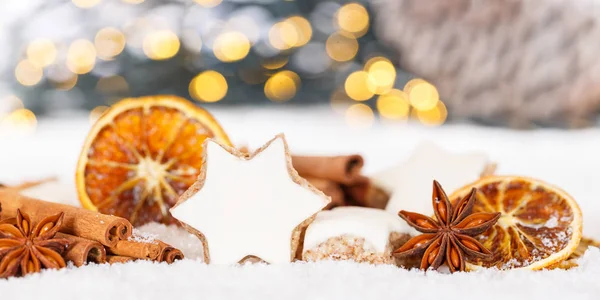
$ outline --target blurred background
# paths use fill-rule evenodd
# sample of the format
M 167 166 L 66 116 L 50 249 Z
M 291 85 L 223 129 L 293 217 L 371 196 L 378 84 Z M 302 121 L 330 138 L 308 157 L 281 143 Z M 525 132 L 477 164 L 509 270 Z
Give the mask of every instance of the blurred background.
M 330 0 L 1 0 L 0 9 L 0 127 L 34 126 L 38 117 L 59 117 L 84 112 L 93 120 L 111 105 L 122 98 L 158 94 L 175 94 L 194 101 L 204 107 L 253 106 L 291 107 L 314 106 L 324 107 L 349 119 L 384 120 L 388 122 L 413 122 L 432 127 L 454 122 L 476 122 L 481 124 L 519 128 L 557 127 L 574 128 L 597 125 L 600 102 L 600 60 L 597 54 L 600 49 L 599 7 L 596 0 L 553 1 L 495 0 L 485 1 L 463 0 Z

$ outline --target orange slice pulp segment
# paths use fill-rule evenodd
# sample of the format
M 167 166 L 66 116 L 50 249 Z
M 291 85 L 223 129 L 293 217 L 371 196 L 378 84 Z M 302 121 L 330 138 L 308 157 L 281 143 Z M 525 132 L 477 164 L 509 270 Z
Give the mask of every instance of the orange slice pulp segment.
M 175 96 L 151 96 L 135 99 L 125 99 L 114 105 L 102 115 L 92 128 L 84 144 L 77 167 L 76 180 L 79 199 L 83 207 L 129 219 L 135 226 L 154 221 L 166 223 L 175 223 L 167 210 L 176 203 L 179 196 L 195 182 L 203 163 L 202 144 L 206 138 L 213 138 L 225 144 L 231 145 L 229 138 L 214 118 L 206 111 L 186 100 Z

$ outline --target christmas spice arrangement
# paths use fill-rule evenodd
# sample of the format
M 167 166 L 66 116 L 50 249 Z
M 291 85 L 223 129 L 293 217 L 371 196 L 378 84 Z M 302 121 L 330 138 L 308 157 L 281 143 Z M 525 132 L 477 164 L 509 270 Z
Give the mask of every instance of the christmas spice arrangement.
M 43 181 L 0 187 L 0 277 L 23 276 L 46 269 L 59 269 L 67 266 L 84 267 L 88 264 L 125 263 L 138 260 L 171 263 L 185 258 L 183 252 L 159 240 L 145 237 L 134 228 L 148 223 L 157 222 L 187 230 L 201 241 L 204 262 L 208 264 L 236 264 L 242 262 L 287 263 L 298 261 L 344 260 L 452 273 L 493 267 L 502 270 L 521 268 L 533 270 L 574 267 L 587 247 L 599 244 L 582 236 L 582 213 L 574 199 L 559 188 L 534 178 L 495 175 L 495 164 L 479 153 L 461 154 L 447 152 L 432 144 L 422 144 L 406 162 L 370 176 L 361 173 L 365 160 L 361 155 L 309 156 L 292 154 L 284 135 L 279 134 L 256 150 L 235 146 L 217 121 L 206 111 L 183 99 L 173 96 L 152 96 L 120 101 L 105 112 L 93 126 L 83 146 L 77 167 L 75 184 L 81 207 L 55 203 L 43 187 L 50 181 Z
M 0 277 L 4 277 L 24 275 L 47 268 L 64 268 L 69 261 L 78 267 L 91 263 L 109 263 L 129 261 L 141 259 L 170 263 L 183 258 L 183 254 L 178 250 L 160 241 L 139 241 L 132 234 L 132 225 L 125 219 L 71 206 L 34 199 L 24 196 L 20 192 L 22 187 L 17 188 L 5 187 L 0 190 Z

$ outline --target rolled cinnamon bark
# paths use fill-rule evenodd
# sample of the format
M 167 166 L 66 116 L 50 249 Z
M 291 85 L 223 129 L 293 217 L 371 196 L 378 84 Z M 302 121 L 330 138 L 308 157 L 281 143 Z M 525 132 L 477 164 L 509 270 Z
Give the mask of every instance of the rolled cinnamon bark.
M 347 204 L 351 205 L 375 208 L 384 209 L 386 206 L 390 198 L 389 194 L 379 187 L 373 184 L 371 180 L 365 177 L 362 178 L 364 179 L 355 184 L 350 186 L 344 186 L 342 187 L 346 195 L 347 200 Z
M 108 254 L 122 256 L 131 257 L 140 259 L 159 260 L 159 256 L 161 253 L 161 248 L 159 244 L 150 242 L 149 243 L 132 241 L 126 240 L 121 240 L 113 247 L 108 247 L 107 250 Z
M 113 255 L 107 255 L 107 257 L 106 262 L 110 264 L 121 263 L 125 263 L 137 260 L 136 258 L 123 256 Z
M 64 216 L 63 225 L 60 231 L 61 232 L 96 241 L 106 246 L 111 247 L 115 246 L 119 240 L 123 240 L 131 236 L 132 226 L 130 222 L 123 218 L 101 214 L 97 212 L 62 204 L 48 202 L 26 197 L 11 189 L 0 189 L 0 204 L 3 210 L 3 216 L 15 216 L 18 208 L 25 212 L 31 217 L 33 221 L 37 221 L 46 216 L 59 213 L 64 211 Z
M 158 257 L 158 261 L 161 262 L 165 262 L 169 264 L 173 263 L 174 261 L 183 259 L 184 257 L 183 253 L 180 250 L 173 247 L 161 241 L 157 241 L 160 247 L 160 253 Z
M 362 156 L 358 155 L 349 155 L 345 156 L 292 156 L 292 164 L 300 176 L 327 179 L 339 183 L 349 185 L 360 179 L 360 173 L 364 163 Z
M 323 209 L 330 209 L 339 206 L 344 206 L 345 204 L 344 194 L 341 187 L 338 183 L 326 179 L 320 178 L 305 177 L 306 180 L 316 188 L 321 191 L 327 196 L 331 197 L 331 202 Z
M 64 256 L 68 261 L 72 261 L 77 268 L 90 262 L 101 264 L 106 262 L 106 252 L 103 245 L 95 241 L 90 240 L 59 232 L 55 237 L 65 239 L 69 241 L 69 246 L 65 252 Z

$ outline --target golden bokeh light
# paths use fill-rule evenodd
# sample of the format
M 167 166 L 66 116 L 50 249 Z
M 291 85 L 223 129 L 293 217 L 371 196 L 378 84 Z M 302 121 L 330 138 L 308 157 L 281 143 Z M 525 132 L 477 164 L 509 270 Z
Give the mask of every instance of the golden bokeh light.
M 67 56 L 67 62 L 66 60 L 67 68 L 72 72 L 78 74 L 85 74 L 91 71 L 95 65 L 96 57 L 96 50 L 94 45 L 90 41 L 83 39 L 79 39 L 72 42 L 68 49 Z
M 426 81 L 422 79 L 412 79 L 405 85 L 404 90 L 409 97 L 410 104 L 417 110 L 422 111 L 428 111 L 436 107 L 439 102 L 439 94 L 437 90 L 433 85 Z
M 6 127 L 11 130 L 16 130 L 20 132 L 26 133 L 30 133 L 34 132 L 37 126 L 37 119 L 34 113 L 27 109 L 22 108 L 15 110 L 6 116 L 2 120 L 2 128 Z
M 391 90 L 395 82 L 396 76 L 396 70 L 394 66 L 389 59 L 380 56 L 369 59 L 365 65 L 365 70 L 369 75 L 369 79 L 375 87 L 375 94 L 383 94 Z
M 216 102 L 221 100 L 227 93 L 228 89 L 228 85 L 225 77 L 221 74 L 213 70 L 209 70 L 201 73 L 196 76 L 190 83 L 189 88 L 189 92 L 191 96 L 195 99 L 199 101 L 206 102 Z
M 107 27 L 102 29 L 98 31 L 95 37 L 94 42 L 98 57 L 104 60 L 110 60 L 121 53 L 124 50 L 126 41 L 125 35 L 119 30 L 111 27 Z
M 262 61 L 262 66 L 266 69 L 270 70 L 274 70 L 279 69 L 283 67 L 288 63 L 289 59 L 288 57 L 284 56 L 278 56 L 280 57 L 267 58 Z
M 42 68 L 26 59 L 18 63 L 16 67 L 14 72 L 16 80 L 21 84 L 25 86 L 31 86 L 35 85 L 39 83 L 43 76 L 43 72 Z
M 294 24 L 288 21 L 283 21 L 277 23 L 273 25 L 269 31 L 269 41 L 272 46 L 277 49 L 282 50 L 286 50 L 291 48 L 298 44 L 300 37 L 298 32 Z
M 387 93 L 379 96 L 377 100 L 376 106 L 378 111 L 381 116 L 387 119 L 394 120 L 403 120 L 407 119 L 410 111 L 410 104 L 407 95 L 403 91 L 396 89 L 392 89 Z
M 220 4 L 223 1 L 221 0 L 193 0 L 197 3 L 202 6 L 207 8 L 211 8 L 216 6 Z
M 129 90 L 129 86 L 125 78 L 119 75 L 104 77 L 99 79 L 96 85 L 96 90 L 102 93 L 107 94 L 126 94 Z
M 39 67 L 45 67 L 51 64 L 55 61 L 57 54 L 57 50 L 54 44 L 51 40 L 47 39 L 38 39 L 31 42 L 28 46 L 26 51 L 29 61 Z
M 339 9 L 336 15 L 336 22 L 339 28 L 345 32 L 352 34 L 356 37 L 360 37 L 364 35 L 368 31 L 369 25 L 369 15 L 365 7 L 358 3 L 348 3 Z
M 250 50 L 250 41 L 243 33 L 235 31 L 228 31 L 230 32 L 225 32 L 219 35 L 214 41 L 213 50 L 215 57 L 221 61 L 226 62 L 231 62 L 238 61 L 246 57 Z
M 97 120 L 101 117 L 103 113 L 109 109 L 109 107 L 107 106 L 98 106 L 96 107 L 90 111 L 89 120 L 90 124 L 95 124 Z
M 357 41 L 354 37 L 339 33 L 335 33 L 330 35 L 326 41 L 326 52 L 333 60 L 341 62 L 348 61 L 355 57 L 358 51 L 359 46 Z
M 442 124 L 446 121 L 448 113 L 446 107 L 442 101 L 438 101 L 435 107 L 429 110 L 424 111 L 418 110 L 413 110 L 411 115 L 419 120 L 423 124 L 430 126 L 437 126 Z
M 164 60 L 169 59 L 176 55 L 180 48 L 180 42 L 178 36 L 173 32 L 169 30 L 159 30 L 151 32 L 144 37 L 142 48 L 143 46 L 143 51 L 148 58 L 155 60 Z
M 295 96 L 300 87 L 301 82 L 300 78 L 297 74 L 293 72 L 288 70 L 278 72 L 270 77 L 265 84 L 264 88 L 264 92 L 267 97 L 272 101 L 281 102 L 289 100 Z
M 54 86 L 57 90 L 64 90 L 64 91 L 72 89 L 77 83 L 78 81 L 78 75 L 73 73 L 69 77 L 65 79 L 60 81 L 50 80 L 50 81 Z
M 85 9 L 90 8 L 95 6 L 101 2 L 101 0 L 72 0 L 73 4 L 78 7 L 81 8 Z
M 285 20 L 294 26 L 298 35 L 298 40 L 294 46 L 299 47 L 307 44 L 311 40 L 312 36 L 312 28 L 309 21 L 305 18 L 301 16 L 293 16 Z
M 374 114 L 371 108 L 364 104 L 354 104 L 347 108 L 345 115 L 345 120 L 349 127 L 356 129 L 366 129 L 371 127 L 374 121 Z
M 348 76 L 344 84 L 345 90 L 348 96 L 353 99 L 357 101 L 364 101 L 369 99 L 374 96 L 375 87 L 372 82 L 369 78 L 369 74 L 364 71 L 355 71 Z

